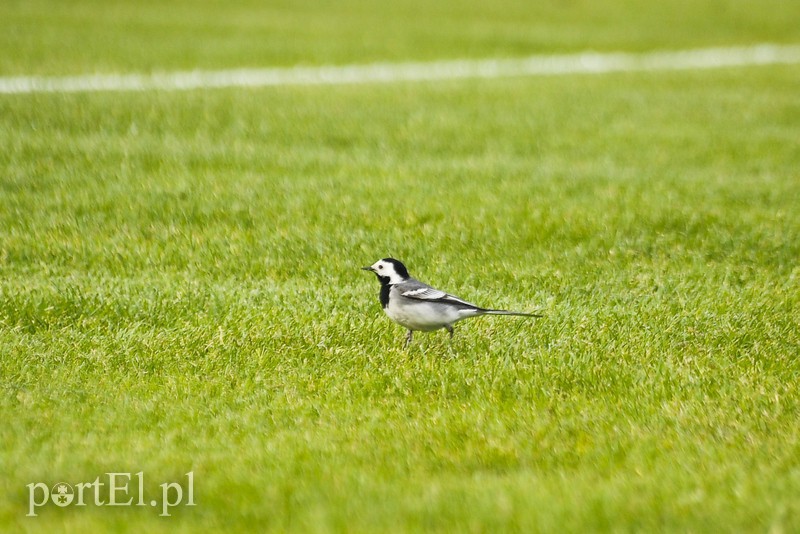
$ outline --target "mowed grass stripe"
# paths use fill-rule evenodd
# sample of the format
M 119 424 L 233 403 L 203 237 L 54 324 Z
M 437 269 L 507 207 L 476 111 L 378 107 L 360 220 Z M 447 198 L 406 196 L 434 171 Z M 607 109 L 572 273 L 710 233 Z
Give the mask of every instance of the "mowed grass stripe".
M 167 91 L 212 88 L 299 85 L 331 85 L 455 79 L 466 78 L 494 78 L 520 76 L 534 76 L 693 69 L 700 69 L 800 63 L 800 45 L 759 44 L 752 46 L 724 48 L 709 48 L 678 51 L 642 53 L 601 53 L 587 52 L 563 55 L 539 55 L 516 59 L 457 60 L 420 63 L 380 63 L 365 65 L 356 65 L 202 71 L 203 70 L 149 74 L 104 74 L 62 77 L 12 77 L 0 78 L 0 93 L 8 94 L 162 90 Z

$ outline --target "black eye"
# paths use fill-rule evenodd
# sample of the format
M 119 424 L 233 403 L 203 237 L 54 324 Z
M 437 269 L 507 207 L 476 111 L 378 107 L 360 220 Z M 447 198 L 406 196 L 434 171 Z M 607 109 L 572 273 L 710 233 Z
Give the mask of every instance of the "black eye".
M 378 269 L 383 269 L 383 265 L 379 265 Z

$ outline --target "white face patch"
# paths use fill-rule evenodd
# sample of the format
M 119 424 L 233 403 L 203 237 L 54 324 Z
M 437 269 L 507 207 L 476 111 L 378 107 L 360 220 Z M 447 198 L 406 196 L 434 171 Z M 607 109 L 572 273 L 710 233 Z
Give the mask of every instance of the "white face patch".
M 382 260 L 379 260 L 371 266 L 372 270 L 379 276 L 388 278 L 390 284 L 396 284 L 404 281 L 404 279 L 397 273 L 393 264 Z

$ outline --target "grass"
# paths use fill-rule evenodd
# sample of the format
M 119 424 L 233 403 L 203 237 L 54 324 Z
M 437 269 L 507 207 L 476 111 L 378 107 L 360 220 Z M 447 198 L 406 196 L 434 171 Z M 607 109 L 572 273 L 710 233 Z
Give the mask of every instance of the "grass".
M 728 70 L 339 87 L 144 93 L 4 96 L 0 101 L 0 365 L 0 524 L 6 530 L 231 531 L 793 531 L 800 528 L 800 361 L 800 241 L 798 66 Z M 403 331 L 380 312 L 377 282 L 358 268 L 388 254 L 403 259 L 417 277 L 487 306 L 545 310 L 545 319 L 485 318 L 459 324 L 452 344 L 443 332 L 421 336 L 404 352 Z M 193 470 L 197 507 L 176 507 L 168 519 L 149 507 L 42 507 L 37 518 L 26 518 L 28 482 L 88 482 L 109 471 L 145 473 L 147 498 Z M 119 68 L 186 65 L 169 54 L 131 60 L 112 45 L 97 65 Z M 5 59 L 8 72 L 53 70 L 32 52 Z M 361 61 L 352 41 L 337 37 L 343 56 L 309 55 L 315 60 Z M 783 11 L 757 14 L 779 41 L 788 4 Z M 236 54 L 209 61 L 240 63 L 242 46 L 233 41 Z M 294 45 L 300 54 L 319 45 L 307 36 Z M 654 20 L 660 8 L 642 9 L 631 17 Z M 212 21 L 219 8 L 212 4 L 195 17 Z M 427 58 L 423 45 L 402 54 Z M 85 70 L 78 57 L 67 72 Z M 481 45 L 485 55 L 507 49 Z
M 611 51 L 734 45 L 762 42 L 800 42 L 800 5 L 790 0 L 761 0 L 757 7 L 747 0 L 671 0 L 654 4 L 645 0 L 541 0 L 533 3 L 523 0 L 440 2 L 416 0 L 378 4 L 369 0 L 289 0 L 224 2 L 217 0 L 172 0 L 167 4 L 152 0 L 133 3 L 122 0 L 73 0 L 64 3 L 51 0 L 7 0 L 0 4 L 0 74 L 39 74 L 62 75 L 99 72 L 158 71 L 180 69 L 254 67 L 281 65 L 423 60 L 470 57 L 522 56 L 540 52 L 560 52 L 590 49 Z

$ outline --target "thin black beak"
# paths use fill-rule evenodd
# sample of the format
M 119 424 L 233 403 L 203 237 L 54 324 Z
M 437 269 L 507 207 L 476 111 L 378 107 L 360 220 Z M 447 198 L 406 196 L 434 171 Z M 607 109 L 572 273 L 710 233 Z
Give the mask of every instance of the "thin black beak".
M 366 267 L 362 267 L 361 270 L 372 271 L 372 267 L 370 266 L 364 266 Z

